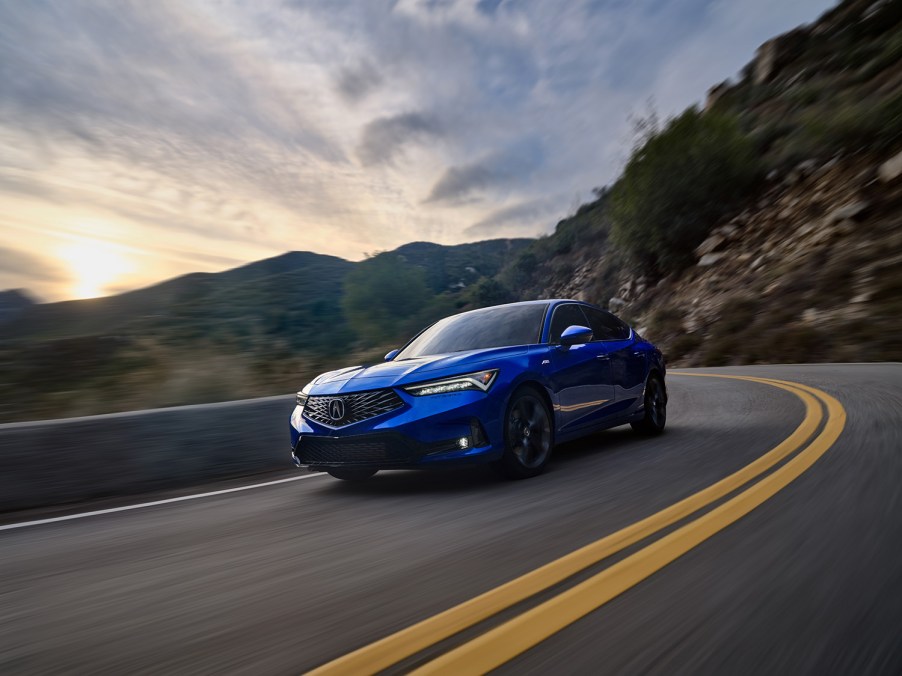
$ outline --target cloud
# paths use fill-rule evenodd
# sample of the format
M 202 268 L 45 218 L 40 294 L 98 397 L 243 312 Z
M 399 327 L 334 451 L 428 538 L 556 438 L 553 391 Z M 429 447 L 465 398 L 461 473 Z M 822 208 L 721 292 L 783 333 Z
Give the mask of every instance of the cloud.
M 207 182 L 248 185 L 288 203 L 305 187 L 278 165 L 296 166 L 303 157 L 307 164 L 342 163 L 345 155 L 325 134 L 318 121 L 305 114 L 297 94 L 284 86 L 260 56 L 201 17 L 164 2 L 136 4 L 110 11 L 99 5 L 71 2 L 44 9 L 40 5 L 4 4 L 0 10 L 0 39 L 4 86 L 0 91 L 0 111 L 7 120 L 16 120 L 16 127 L 39 144 L 52 162 L 65 145 L 82 155 L 149 168 L 180 182 L 196 185 L 202 168 Z
M 542 146 L 536 139 L 531 139 L 501 151 L 487 155 L 473 163 L 448 168 L 435 184 L 425 202 L 453 201 L 460 200 L 495 188 L 507 186 L 520 181 L 532 174 L 541 166 L 545 155 Z
M 53 262 L 19 249 L 0 246 L 0 278 L 9 278 L 20 277 L 41 282 L 61 282 L 67 280 L 68 276 L 64 270 Z
M 476 7 L 477 11 L 487 15 L 494 15 L 497 11 L 503 0 L 478 0 Z
M 47 237 L 93 235 L 144 250 L 144 283 L 200 265 L 206 269 L 292 249 L 310 249 L 351 258 L 423 238 L 450 244 L 483 234 L 539 232 L 596 187 L 615 178 L 630 146 L 628 118 L 653 95 L 662 118 L 675 113 L 751 59 L 758 44 L 829 7 L 831 0 L 636 1 L 448 0 L 203 0 L 138 3 L 71 0 L 0 4 L 0 239 L 20 220 L 31 230 L 13 246 L 44 261 Z M 28 271 L 19 270 L 15 286 L 29 285 Z M 158 246 L 183 253 L 178 264 Z
M 341 68 L 336 77 L 336 88 L 346 101 L 355 103 L 361 100 L 381 85 L 384 79 L 372 63 L 365 61 L 353 67 L 347 67 Z
M 433 115 L 417 112 L 411 112 L 393 116 L 379 118 L 370 122 L 364 127 L 357 153 L 359 160 L 366 166 L 391 161 L 405 145 L 424 141 L 432 137 L 440 136 L 443 132 L 440 122 Z
M 492 212 L 484 218 L 468 227 L 463 231 L 466 236 L 473 238 L 492 238 L 502 236 L 534 236 L 548 231 L 550 223 L 560 218 L 565 201 L 560 195 L 549 198 L 543 198 L 519 202 Z

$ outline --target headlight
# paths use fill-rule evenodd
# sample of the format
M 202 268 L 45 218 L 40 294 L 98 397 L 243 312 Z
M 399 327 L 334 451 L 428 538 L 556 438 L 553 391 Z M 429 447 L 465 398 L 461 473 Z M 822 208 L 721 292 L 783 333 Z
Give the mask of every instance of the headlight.
M 493 383 L 498 373 L 497 368 L 480 372 L 462 375 L 403 387 L 406 392 L 415 396 L 420 396 L 440 394 L 471 390 L 487 391 Z
M 312 382 L 304 386 L 301 391 L 298 391 L 296 395 L 296 401 L 297 405 L 303 407 L 306 403 L 308 398 L 308 394 L 313 384 Z
M 300 432 L 302 428 L 303 422 L 303 406 L 296 406 L 291 415 L 290 420 L 291 426 L 296 430 Z

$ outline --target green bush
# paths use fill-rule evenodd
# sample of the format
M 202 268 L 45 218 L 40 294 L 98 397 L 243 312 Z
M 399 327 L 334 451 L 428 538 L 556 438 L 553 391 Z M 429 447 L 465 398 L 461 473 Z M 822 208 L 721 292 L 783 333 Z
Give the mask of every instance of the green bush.
M 471 304 L 477 307 L 486 307 L 511 302 L 515 300 L 510 290 L 501 282 L 494 278 L 483 277 L 474 285 L 469 288 L 467 296 Z
M 898 92 L 875 104 L 869 100 L 856 100 L 849 98 L 833 102 L 830 108 L 811 110 L 802 115 L 800 121 L 800 136 L 807 145 L 810 155 L 827 152 L 836 152 L 839 148 L 853 153 L 863 149 L 872 150 L 896 149 L 902 138 L 902 92 Z
M 413 323 L 434 295 L 427 284 L 425 272 L 420 268 L 408 265 L 396 257 L 383 254 L 362 263 L 350 272 L 345 279 L 344 288 L 343 306 L 347 319 L 357 334 L 371 341 L 381 341 L 399 338 L 409 331 L 408 325 Z
M 725 114 L 703 113 L 691 107 L 672 121 L 661 131 L 653 134 L 634 152 L 613 191 L 612 236 L 616 242 L 647 266 L 659 270 L 679 269 L 692 261 L 692 251 L 704 239 L 714 222 L 751 191 L 759 174 L 754 144 L 740 129 L 736 119 Z

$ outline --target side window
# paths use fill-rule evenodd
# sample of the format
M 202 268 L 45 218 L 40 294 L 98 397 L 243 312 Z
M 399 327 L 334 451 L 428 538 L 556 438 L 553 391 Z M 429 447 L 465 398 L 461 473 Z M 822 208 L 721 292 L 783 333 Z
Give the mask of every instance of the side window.
M 560 305 L 555 308 L 551 323 L 549 339 L 549 343 L 558 343 L 564 330 L 570 326 L 574 325 L 583 326 L 588 326 L 588 322 L 579 305 L 573 304 Z
M 629 326 L 610 313 L 599 310 L 589 307 L 585 307 L 584 309 L 588 318 L 590 328 L 592 328 L 595 340 L 624 340 L 628 338 L 630 333 Z

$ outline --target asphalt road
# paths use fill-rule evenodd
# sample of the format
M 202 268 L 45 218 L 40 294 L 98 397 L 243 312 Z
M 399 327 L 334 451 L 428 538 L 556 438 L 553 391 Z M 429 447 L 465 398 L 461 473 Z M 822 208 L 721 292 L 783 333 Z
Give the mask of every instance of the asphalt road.
M 199 673 L 294 674 L 323 664 L 474 597 L 653 514 L 743 468 L 785 440 L 807 415 L 802 401 L 792 393 L 753 381 L 670 376 L 669 426 L 664 436 L 644 440 L 623 427 L 559 448 L 546 475 L 522 482 L 502 482 L 481 468 L 444 473 L 386 472 L 359 486 L 342 483 L 325 476 L 205 498 L 0 532 L 0 673 Z M 816 387 L 840 400 L 848 416 L 841 436 L 810 469 L 763 504 L 615 598 L 500 667 L 502 673 L 807 673 L 902 674 L 902 364 L 750 367 L 704 371 L 778 378 Z M 418 666 L 510 619 L 645 546 L 644 541 L 480 625 L 403 661 L 395 671 Z

